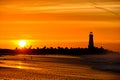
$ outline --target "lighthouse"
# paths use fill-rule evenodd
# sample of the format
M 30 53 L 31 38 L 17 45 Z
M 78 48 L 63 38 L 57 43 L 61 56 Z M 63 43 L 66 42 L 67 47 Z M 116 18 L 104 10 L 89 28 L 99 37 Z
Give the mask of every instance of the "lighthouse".
M 89 49 L 94 48 L 94 45 L 93 34 L 94 33 L 90 32 L 89 37 L 89 43 L 88 48 L 91 48 Z

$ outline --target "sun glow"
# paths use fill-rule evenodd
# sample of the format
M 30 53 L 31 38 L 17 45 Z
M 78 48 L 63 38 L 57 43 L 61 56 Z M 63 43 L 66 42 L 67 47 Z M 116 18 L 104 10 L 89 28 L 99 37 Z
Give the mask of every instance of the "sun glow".
M 27 41 L 25 40 L 20 40 L 18 43 L 20 47 L 25 47 L 27 43 Z

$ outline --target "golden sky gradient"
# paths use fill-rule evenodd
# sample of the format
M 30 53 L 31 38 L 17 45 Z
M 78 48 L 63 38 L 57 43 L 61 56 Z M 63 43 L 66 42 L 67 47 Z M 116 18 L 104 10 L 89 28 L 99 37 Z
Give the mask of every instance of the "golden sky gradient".
M 120 1 L 118 0 L 4 0 L 0 1 L 0 42 L 1 46 L 0 47 L 9 47 L 12 43 L 8 42 L 14 40 L 56 40 L 60 40 L 65 41 L 63 40 L 76 41 L 84 41 L 84 42 L 88 41 L 88 35 L 91 30 L 94 33 L 96 42 L 120 42 L 120 35 L 119 37 L 120 31 Z

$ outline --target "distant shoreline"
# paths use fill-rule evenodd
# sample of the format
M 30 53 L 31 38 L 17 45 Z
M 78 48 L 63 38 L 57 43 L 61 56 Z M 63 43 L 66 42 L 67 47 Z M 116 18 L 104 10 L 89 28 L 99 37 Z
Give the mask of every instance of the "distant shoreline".
M 65 47 L 67 48 L 60 47 L 56 48 L 50 47 L 51 48 L 44 47 L 42 48 L 35 48 L 37 49 L 33 48 L 34 49 L 29 48 L 25 48 L 19 49 L 17 48 L 13 50 L 11 49 L 0 49 L 0 55 L 16 55 L 20 54 L 27 55 L 70 55 L 75 56 L 84 55 L 88 55 L 99 54 L 97 55 L 101 54 L 105 54 L 114 52 L 114 53 L 116 52 L 105 49 L 101 47 L 101 48 L 96 47 L 90 48 L 69 48 Z
M 37 47 L 37 45 L 40 45 L 38 47 L 39 47 L 41 48 L 45 46 L 47 46 L 47 47 L 54 47 L 55 48 L 55 47 L 58 47 L 58 44 L 59 46 L 65 48 L 65 47 L 68 47 L 69 48 L 73 47 L 73 48 L 78 48 L 79 46 L 80 48 L 86 48 L 88 46 L 88 42 L 75 41 L 75 42 L 60 42 L 59 40 L 58 42 L 49 42 L 49 43 L 48 42 L 36 42 L 36 43 L 34 43 L 33 48 L 36 48 Z M 112 42 L 104 42 L 104 43 L 103 42 L 95 42 L 95 45 L 96 47 L 101 47 L 101 46 L 104 47 L 105 49 L 108 49 L 116 52 L 120 52 L 120 47 L 119 46 L 120 46 L 120 42 L 112 43 Z M 7 47 L 4 46 L 2 47 L 2 46 L 0 47 L 0 49 L 15 49 L 15 47 L 13 47 L 13 45 Z M 6 45 L 10 43 L 7 43 L 3 45 Z M 27 49 L 29 46 L 27 46 Z M 15 45 L 16 47 L 17 45 Z M 2 44 L 1 45 L 2 45 Z

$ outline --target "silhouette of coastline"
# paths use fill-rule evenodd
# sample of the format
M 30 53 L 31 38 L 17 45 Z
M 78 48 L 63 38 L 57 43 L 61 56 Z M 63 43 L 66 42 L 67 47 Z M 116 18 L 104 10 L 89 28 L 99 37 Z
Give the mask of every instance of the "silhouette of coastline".
M 21 49 L 17 49 L 13 50 L 9 49 L 0 49 L 0 55 L 12 55 L 21 54 L 36 55 L 41 55 L 52 54 L 50 55 L 54 54 L 57 55 L 55 54 L 60 55 L 77 55 L 75 56 L 79 55 L 94 54 L 105 54 L 105 53 L 109 51 L 107 50 L 106 50 L 103 48 L 98 48 L 96 47 L 92 49 L 86 48 L 66 48 L 68 47 L 64 48 L 60 47 L 56 48 L 51 47 L 49 48 L 44 47 L 44 48 L 30 49 L 25 48 Z
M 113 52 L 106 49 L 102 48 L 104 47 L 99 48 L 94 46 L 94 43 L 93 34 L 94 33 L 90 32 L 89 37 L 89 41 L 88 48 L 71 48 L 65 47 L 67 48 L 59 47 L 59 46 L 56 48 L 52 48 L 54 47 L 47 48 L 46 46 L 42 48 L 39 48 L 39 47 L 35 49 L 36 48 L 32 49 L 31 47 L 29 48 L 25 48 L 19 49 L 17 48 L 13 50 L 11 49 L 0 49 L 0 55 L 15 55 L 19 54 L 32 55 L 50 55 L 48 54 L 55 55 L 72 55 L 76 56 L 90 54 L 88 55 L 97 54 L 104 54 L 109 52 Z

